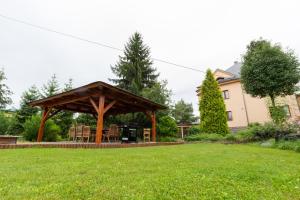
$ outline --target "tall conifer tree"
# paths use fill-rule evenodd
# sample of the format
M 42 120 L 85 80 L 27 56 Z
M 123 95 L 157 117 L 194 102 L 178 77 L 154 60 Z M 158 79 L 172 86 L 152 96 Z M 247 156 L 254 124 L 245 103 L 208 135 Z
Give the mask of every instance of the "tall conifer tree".
M 62 132 L 62 134 L 61 132 L 63 138 L 66 138 L 68 134 L 68 131 L 71 126 L 73 122 L 73 112 L 64 110 L 63 110 L 58 113 L 58 114 L 53 117 L 54 122 L 61 128 Z M 62 90 L 62 92 L 66 92 L 72 89 L 73 89 L 73 79 L 69 79 L 67 83 L 65 83 L 64 87 Z
M 203 132 L 208 133 L 215 133 L 225 135 L 229 133 L 229 127 L 228 129 L 227 119 L 224 101 L 219 88 L 217 81 L 215 80 L 211 70 L 207 70 L 206 77 L 202 84 L 200 93 L 201 97 L 200 102 L 200 128 Z
M 152 61 L 150 55 L 150 48 L 143 43 L 143 39 L 140 33 L 135 32 L 129 40 L 129 42 L 125 45 L 124 56 L 120 56 L 117 64 L 111 67 L 112 71 L 116 76 L 116 79 L 109 79 L 118 86 L 122 88 L 132 92 L 136 94 L 140 94 L 143 89 L 152 87 L 157 81 L 158 73 L 156 73 L 156 69 L 152 67 Z
M 47 84 L 44 84 L 42 89 L 42 93 L 41 94 L 42 98 L 45 98 L 56 94 L 59 93 L 60 90 L 58 80 L 57 82 L 57 78 L 55 74 L 53 74 L 49 81 L 48 80 Z
M 2 109 L 6 108 L 6 106 L 12 103 L 12 101 L 10 97 L 10 96 L 12 93 L 11 91 L 5 83 L 2 82 L 6 80 L 5 74 L 3 69 L 1 70 L 0 68 L 0 109 Z

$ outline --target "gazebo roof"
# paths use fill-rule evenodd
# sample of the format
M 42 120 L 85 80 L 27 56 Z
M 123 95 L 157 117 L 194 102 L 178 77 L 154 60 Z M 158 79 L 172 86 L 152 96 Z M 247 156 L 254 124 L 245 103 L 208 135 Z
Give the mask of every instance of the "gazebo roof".
M 29 104 L 32 106 L 39 106 L 44 108 L 47 107 L 54 109 L 63 110 L 67 110 L 75 112 L 87 113 L 94 114 L 98 114 L 94 107 L 97 107 L 99 96 L 105 96 L 105 105 L 112 105 L 107 112 L 108 115 L 111 115 L 127 113 L 136 112 L 155 111 L 161 109 L 166 109 L 167 107 L 163 105 L 159 104 L 137 95 L 127 91 L 111 85 L 104 82 L 98 81 L 84 86 L 73 89 L 69 91 L 54 95 L 47 98 L 42 99 L 34 101 Z

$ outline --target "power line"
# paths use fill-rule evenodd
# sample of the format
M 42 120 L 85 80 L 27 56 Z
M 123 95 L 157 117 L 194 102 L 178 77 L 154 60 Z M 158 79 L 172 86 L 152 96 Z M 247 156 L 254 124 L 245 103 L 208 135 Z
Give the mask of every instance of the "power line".
M 0 17 L 4 18 L 4 19 L 12 21 L 36 28 L 41 30 L 50 32 L 58 34 L 63 36 L 68 37 L 82 41 L 86 42 L 103 47 L 112 49 L 118 51 L 122 52 L 123 50 L 119 48 L 115 47 L 95 41 L 84 38 L 71 34 L 58 31 L 42 26 L 34 24 L 21 20 L 4 15 L 0 13 Z M 182 68 L 199 72 L 205 73 L 204 71 L 191 67 L 186 66 L 178 64 L 161 59 L 155 58 L 151 58 L 155 61 L 171 65 Z

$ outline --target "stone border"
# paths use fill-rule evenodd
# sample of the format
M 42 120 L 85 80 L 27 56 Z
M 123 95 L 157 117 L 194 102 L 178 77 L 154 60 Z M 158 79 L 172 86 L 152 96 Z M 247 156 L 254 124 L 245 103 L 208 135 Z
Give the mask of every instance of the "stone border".
M 175 145 L 184 144 L 184 142 L 167 142 L 147 143 L 122 143 L 124 144 L 118 143 L 105 143 L 101 144 L 89 143 L 58 143 L 54 142 L 52 143 L 48 142 L 50 143 L 39 143 L 9 144 L 0 144 L 0 149 L 10 149 L 31 148 L 82 148 L 86 149 L 105 148 L 121 148 L 140 147 L 161 146 L 171 145 Z

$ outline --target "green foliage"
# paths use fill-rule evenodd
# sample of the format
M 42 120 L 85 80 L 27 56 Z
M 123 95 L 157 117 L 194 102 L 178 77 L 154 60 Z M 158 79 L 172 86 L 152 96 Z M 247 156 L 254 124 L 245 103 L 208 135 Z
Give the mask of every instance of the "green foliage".
M 90 127 L 96 128 L 96 124 L 97 122 L 96 120 L 92 115 L 88 114 L 80 113 L 82 114 L 79 114 L 75 121 L 76 121 L 77 124 L 83 124 L 87 126 L 92 126 Z
M 6 108 L 6 106 L 12 103 L 12 101 L 10 97 L 10 96 L 12 93 L 11 91 L 5 83 L 3 83 L 6 79 L 5 72 L 4 74 L 4 69 L 0 70 L 0 110 Z
M 169 107 L 171 100 L 172 91 L 167 89 L 167 82 L 165 79 L 164 81 L 158 82 L 155 83 L 152 87 L 148 88 L 144 88 L 142 92 L 141 93 L 142 96 L 157 103 L 164 105 L 169 108 Z M 156 112 L 156 117 L 158 121 L 160 118 L 169 114 L 169 109 L 165 109 L 167 110 L 158 110 L 160 111 Z M 143 114 L 144 120 L 149 123 L 149 121 Z M 141 118 L 142 118 L 142 116 L 138 117 Z
M 243 58 L 243 64 L 241 70 L 241 80 L 244 87 L 245 91 L 253 96 L 262 98 L 268 96 L 270 97 L 272 102 L 272 106 L 275 107 L 275 98 L 278 96 L 292 95 L 297 90 L 296 85 L 300 80 L 299 62 L 297 57 L 293 51 L 289 50 L 285 52 L 279 44 L 271 44 L 271 42 L 262 39 L 251 41 L 251 43 L 247 46 L 247 51 Z
M 268 108 L 270 109 L 270 114 L 272 119 L 275 124 L 280 125 L 281 125 L 286 122 L 287 118 L 285 110 L 284 111 L 283 107 L 279 106 L 274 106 L 276 107 L 272 107 Z
M 224 140 L 224 136 L 220 134 L 210 133 L 201 133 L 199 134 L 189 135 L 184 138 L 186 142 L 187 141 L 209 141 L 211 142 L 220 141 Z
M 167 137 L 158 137 L 158 141 L 161 142 L 175 142 L 179 139 L 178 138 L 174 137 L 165 136 Z
M 235 142 L 237 141 L 237 139 L 236 135 L 235 135 L 231 133 L 229 134 L 227 134 L 224 138 L 226 141 Z
M 291 141 L 281 140 L 277 142 L 276 143 L 274 139 L 271 139 L 266 142 L 259 144 L 264 147 L 268 147 L 280 149 L 285 150 L 290 150 L 298 152 L 300 152 L 300 140 L 295 140 Z
M 124 57 L 120 56 L 118 62 L 115 66 L 111 67 L 112 71 L 117 77 L 116 79 L 109 79 L 119 87 L 127 90 L 139 95 L 141 91 L 145 88 L 150 88 L 156 83 L 158 75 L 155 68 L 152 67 L 152 61 L 150 55 L 150 48 L 143 43 L 143 39 L 140 33 L 135 32 L 131 37 L 126 45 L 125 44 Z
M 242 141 L 250 141 L 265 140 L 270 138 L 274 138 L 277 135 L 285 135 L 293 133 L 296 133 L 299 128 L 297 125 L 293 124 L 285 124 L 284 126 L 278 125 L 274 123 L 269 122 L 262 125 L 258 124 L 250 125 L 247 129 L 241 130 L 236 133 L 237 140 Z
M 256 131 L 255 133 L 254 128 L 247 128 L 249 129 L 239 130 L 234 136 L 235 140 L 241 142 L 249 142 L 253 141 L 257 139 L 256 135 Z
M 10 126 L 11 122 L 11 117 L 8 117 L 4 112 L 0 111 L 0 135 L 4 135 L 8 134 L 8 130 Z
M 225 135 L 229 133 L 229 129 L 227 123 L 227 119 L 224 101 L 220 91 L 219 88 L 217 81 L 215 80 L 211 70 L 207 70 L 206 77 L 202 84 L 201 88 L 200 111 L 200 127 L 203 132 L 208 133 L 215 133 L 223 135 Z
M 193 111 L 192 103 L 188 104 L 190 103 L 183 102 L 185 101 L 181 99 L 181 100 L 176 103 L 173 108 L 171 113 L 172 115 L 175 119 L 178 124 L 191 124 L 191 123 L 196 121 L 197 118 L 194 116 Z
M 167 81 L 158 82 L 157 78 L 159 75 L 156 71 L 156 69 L 152 67 L 152 61 L 150 55 L 150 48 L 143 43 L 142 35 L 138 33 L 134 33 L 130 38 L 128 43 L 125 45 L 124 56 L 120 56 L 119 60 L 116 65 L 111 67 L 112 71 L 117 78 L 113 79 L 108 79 L 121 88 L 129 91 L 135 94 L 140 95 L 153 101 L 168 106 L 170 102 L 171 91 L 166 88 Z M 150 124 L 149 119 L 142 113 L 136 113 L 130 114 L 109 117 L 106 119 L 106 123 L 113 122 L 123 124 L 132 122 L 140 124 L 141 126 L 148 127 Z M 168 115 L 169 110 L 164 110 L 156 113 L 156 118 L 159 120 L 160 117 Z
M 197 125 L 195 125 L 193 126 L 188 129 L 188 135 L 193 135 L 202 133 L 201 132 L 201 130 L 199 126 Z
M 20 129 L 19 130 L 20 125 L 19 127 L 19 122 L 17 120 L 16 114 L 13 114 L 13 115 L 9 117 L 9 126 L 7 130 L 7 134 L 10 135 L 20 135 L 22 133 Z
M 157 125 L 158 133 L 161 136 L 171 136 L 176 137 L 178 130 L 177 125 L 174 119 L 168 116 L 164 116 L 160 118 Z
M 53 74 L 49 81 L 48 80 L 47 84 L 44 84 L 42 89 L 41 96 L 42 98 L 46 98 L 54 95 L 58 93 L 59 93 L 60 89 L 59 84 L 57 80 L 57 78 L 55 74 Z
M 25 121 L 24 126 L 24 131 L 23 135 L 26 140 L 31 141 L 36 141 L 39 127 L 40 126 L 41 116 L 37 115 L 34 115 L 29 119 Z M 59 135 L 61 134 L 61 130 L 59 126 L 55 124 L 53 120 L 50 119 L 46 122 L 44 130 L 43 141 L 56 141 L 60 139 Z
M 26 120 L 32 118 L 30 117 L 37 114 L 39 110 L 39 108 L 30 106 L 29 103 L 40 98 L 40 95 L 39 91 L 37 87 L 33 85 L 29 89 L 24 92 L 23 93 L 21 97 L 20 108 L 21 109 L 17 110 L 16 116 L 16 120 L 14 124 L 12 126 L 11 130 L 17 134 L 21 134 L 24 130 L 23 129 L 23 125 Z
M 54 122 L 61 128 L 61 134 L 62 138 L 66 138 L 68 137 L 68 133 L 69 129 L 72 125 L 74 121 L 73 116 L 73 112 L 69 111 L 63 111 L 65 110 L 61 111 L 53 117 Z M 65 85 L 62 91 L 63 92 L 65 92 L 71 90 L 73 87 L 73 80 L 71 79 L 70 78 L 66 84 L 65 82 Z

